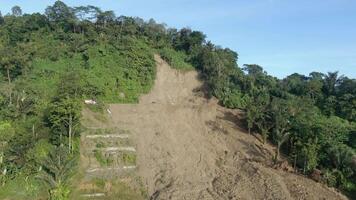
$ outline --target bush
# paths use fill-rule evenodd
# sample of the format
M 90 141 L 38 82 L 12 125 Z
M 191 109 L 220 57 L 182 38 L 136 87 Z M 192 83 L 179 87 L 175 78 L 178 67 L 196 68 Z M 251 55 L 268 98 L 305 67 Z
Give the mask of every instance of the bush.
M 50 193 L 50 200 L 69 200 L 70 189 L 65 185 L 62 184 L 60 185 L 56 188 L 51 190 Z
M 246 96 L 242 94 L 239 90 L 229 90 L 223 94 L 221 100 L 222 103 L 225 107 L 233 109 L 236 108 L 244 109 L 246 106 L 247 101 Z
M 184 52 L 180 51 L 176 51 L 172 49 L 168 48 L 164 48 L 159 51 L 159 52 L 163 60 L 165 60 L 168 64 L 174 68 L 181 70 L 190 70 L 194 69 L 194 67 L 186 62 L 187 58 L 187 56 Z

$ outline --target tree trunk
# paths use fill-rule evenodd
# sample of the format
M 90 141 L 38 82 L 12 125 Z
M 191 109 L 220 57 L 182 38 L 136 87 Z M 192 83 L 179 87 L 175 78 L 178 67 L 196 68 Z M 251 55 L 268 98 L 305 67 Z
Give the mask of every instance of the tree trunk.
M 267 131 L 266 130 L 262 130 L 262 134 L 263 144 L 265 144 L 267 139 Z
M 69 114 L 68 132 L 69 146 L 68 144 L 69 148 L 69 152 L 72 153 L 73 147 L 73 138 L 72 140 L 73 136 L 73 118 L 72 114 Z
M 59 137 L 60 146 L 63 146 L 62 141 L 62 131 L 60 131 L 60 139 Z
M 10 70 L 7 68 L 7 77 L 9 85 L 11 84 Z
M 20 96 L 18 95 L 17 94 L 16 103 L 16 108 L 19 109 L 20 107 L 20 103 L 19 105 L 20 100 Z
M 33 123 L 32 129 L 33 137 L 36 138 L 35 127 L 35 125 Z
M 295 173 L 297 170 L 296 169 L 296 165 L 298 154 L 296 153 L 294 160 L 294 169 Z
M 10 71 L 8 67 L 7 70 L 7 76 L 9 88 L 10 91 L 9 96 L 9 105 L 12 105 L 12 91 L 10 90 L 13 90 L 9 87 L 11 87 L 11 82 Z
M 72 150 L 72 116 L 70 113 L 69 120 L 68 127 L 69 125 L 68 129 L 69 128 L 68 132 L 69 138 L 69 151 L 71 154 Z
M 277 144 L 277 146 L 275 158 L 275 162 L 279 161 L 280 153 L 280 147 L 281 145 L 279 141 Z

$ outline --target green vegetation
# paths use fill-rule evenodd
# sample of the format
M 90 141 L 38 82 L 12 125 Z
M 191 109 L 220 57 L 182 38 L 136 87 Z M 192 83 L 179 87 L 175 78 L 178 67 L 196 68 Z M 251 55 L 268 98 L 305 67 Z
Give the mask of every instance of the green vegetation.
M 107 198 L 109 200 L 121 199 L 130 200 L 142 200 L 147 199 L 147 197 L 145 193 L 141 191 L 138 191 L 134 190 L 125 183 L 123 182 L 115 182 L 112 187 L 115 189 L 111 192 Z
M 128 166 L 132 165 L 136 165 L 136 154 L 124 153 L 122 155 L 122 161 L 123 161 L 125 165 L 130 165 Z
M 99 179 L 94 179 L 87 183 L 91 186 L 90 187 L 86 189 L 84 193 L 104 193 L 105 195 L 104 197 L 100 197 L 100 199 L 107 200 L 115 200 L 119 199 L 126 200 L 141 200 L 148 199 L 147 195 L 144 191 L 144 190 L 139 184 L 139 180 L 133 180 L 129 179 L 124 181 L 115 180 L 107 181 L 109 180 Z M 74 191 L 72 195 L 71 194 L 71 199 L 81 200 L 82 199 L 88 199 L 88 197 L 83 197 L 80 195 L 84 192 L 82 191 Z M 142 188 L 140 189 L 133 189 L 132 185 L 138 185 L 136 186 Z
M 27 200 L 36 200 L 40 199 L 41 196 L 45 196 L 47 192 L 45 188 L 41 185 L 41 182 L 34 177 L 30 177 L 28 176 L 26 177 L 22 175 L 18 175 L 18 176 L 4 185 L 0 188 L 0 199 L 6 199 Z
M 114 161 L 112 157 L 105 157 L 101 151 L 99 150 L 94 150 L 94 155 L 99 164 L 103 167 L 111 165 Z
M 261 133 L 264 143 L 268 140 L 277 145 L 276 160 L 278 160 L 280 152 L 284 153 L 301 173 L 309 174 L 316 170 L 322 170 L 322 180 L 326 183 L 350 193 L 356 194 L 356 155 L 356 80 L 341 76 L 336 72 L 325 74 L 313 72 L 308 76 L 293 74 L 281 80 L 267 74 L 262 67 L 254 64 L 246 65 L 241 69 L 237 64 L 238 54 L 230 49 L 217 46 L 208 41 L 203 33 L 185 28 L 180 30 L 170 29 L 152 20 L 146 22 L 141 19 L 123 16 L 118 17 L 111 11 L 105 11 L 93 6 L 69 7 L 60 1 L 56 1 L 53 6 L 49 6 L 44 13 L 23 14 L 20 7 L 14 7 L 11 14 L 0 17 L 0 181 L 0 197 L 20 199 L 24 197 L 42 199 L 68 199 L 70 195 L 69 183 L 78 158 L 81 111 L 83 99 L 93 99 L 101 103 L 136 103 L 140 94 L 149 92 L 155 78 L 154 52 L 159 52 L 165 60 L 177 69 L 187 70 L 193 67 L 199 70 L 209 90 L 209 94 L 218 98 L 221 104 L 227 107 L 246 110 L 246 127 L 251 134 Z M 125 187 L 118 187 L 117 195 L 129 196 Z M 22 188 L 23 184 L 15 184 L 24 178 L 29 181 L 29 187 Z M 46 196 L 39 188 L 48 188 Z M 129 156 L 125 160 L 130 162 L 136 159 Z M 135 196 L 126 199 L 143 199 Z
M 186 61 L 188 57 L 187 56 L 184 52 L 178 51 L 176 51 L 170 48 L 164 48 L 160 50 L 160 54 L 163 60 L 164 59 L 171 66 L 177 69 L 182 70 L 192 70 L 195 68 L 190 64 L 186 62 Z

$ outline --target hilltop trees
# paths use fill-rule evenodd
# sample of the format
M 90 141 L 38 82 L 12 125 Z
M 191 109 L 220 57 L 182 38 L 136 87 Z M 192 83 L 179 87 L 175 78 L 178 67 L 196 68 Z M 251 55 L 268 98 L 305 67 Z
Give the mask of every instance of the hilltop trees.
M 76 7 L 74 8 L 74 12 L 77 18 L 81 21 L 91 21 L 96 20 L 97 16 L 102 12 L 100 8 L 93 6 L 87 5 L 89 6 L 82 6 Z
M 22 15 L 22 9 L 18 6 L 14 6 L 13 8 L 12 6 L 11 12 L 12 10 L 12 15 L 16 17 L 18 17 Z
M 47 17 L 50 22 L 54 22 L 51 24 L 64 28 L 67 32 L 67 30 L 72 29 L 74 23 L 76 19 L 74 11 L 75 10 L 71 8 L 61 1 L 56 1 L 53 6 L 49 6 L 46 8 L 45 13 Z

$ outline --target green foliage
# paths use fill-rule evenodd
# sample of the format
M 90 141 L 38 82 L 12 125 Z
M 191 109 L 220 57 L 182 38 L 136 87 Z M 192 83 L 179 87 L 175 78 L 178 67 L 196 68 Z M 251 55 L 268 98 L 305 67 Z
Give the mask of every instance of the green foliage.
M 94 150 L 94 155 L 96 159 L 101 166 L 108 166 L 113 163 L 113 159 L 109 157 L 107 159 L 100 150 Z
M 188 59 L 187 55 L 183 52 L 173 50 L 173 49 L 168 48 L 164 48 L 159 51 L 162 58 L 163 59 L 171 66 L 177 69 L 182 70 L 190 70 L 194 69 L 192 65 L 186 62 L 187 58 Z
M 113 183 L 113 187 L 114 189 L 108 198 L 108 199 L 113 200 L 117 199 L 134 200 L 143 200 L 148 198 L 147 195 L 145 195 L 143 191 L 138 191 L 131 188 L 127 183 L 118 181 L 119 182 Z
M 125 164 L 128 165 L 136 165 L 136 154 L 123 153 L 122 155 L 122 159 Z
M 355 172 L 356 174 L 356 170 L 353 165 L 353 157 L 356 155 L 352 148 L 348 147 L 347 145 L 341 144 L 336 146 L 332 146 L 328 151 L 329 158 L 330 163 L 338 170 L 340 170 L 345 177 L 351 177 Z
M 63 184 L 58 185 L 55 189 L 50 190 L 50 200 L 69 200 L 70 191 L 69 187 Z
M 20 175 L 7 184 L 3 185 L 0 189 L 0 199 L 6 199 L 27 200 L 38 200 L 41 195 L 46 192 L 41 186 L 40 182 L 33 177 L 29 176 Z
M 3 122 L 0 121 L 0 141 L 3 142 L 9 141 L 14 134 L 14 130 L 11 124 L 10 123 L 5 121 Z
M 237 108 L 242 109 L 247 108 L 248 103 L 250 100 L 248 96 L 249 95 L 244 95 L 240 90 L 227 88 L 223 95 L 222 94 L 221 102 L 225 107 L 233 109 L 233 108 Z
M 43 182 L 49 190 L 50 199 L 59 200 L 64 200 L 68 199 L 70 191 L 68 187 L 70 178 L 75 170 L 75 164 L 77 158 L 70 154 L 65 148 L 61 147 L 57 147 L 50 153 L 47 159 L 42 162 L 42 169 L 38 175 L 37 178 Z
M 54 146 L 44 139 L 41 139 L 35 144 L 33 148 L 29 150 L 26 154 L 26 160 L 29 166 L 29 168 L 35 168 L 32 170 L 38 171 L 36 170 L 40 169 L 41 163 L 45 162 L 45 161 L 48 157 L 51 151 L 52 152 L 54 150 Z
M 301 158 L 304 158 L 304 164 L 303 162 L 304 167 L 304 171 L 312 172 L 318 165 L 319 160 L 318 153 L 319 148 L 318 144 L 314 143 L 307 143 L 309 144 L 304 144 L 301 150 Z

